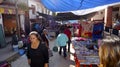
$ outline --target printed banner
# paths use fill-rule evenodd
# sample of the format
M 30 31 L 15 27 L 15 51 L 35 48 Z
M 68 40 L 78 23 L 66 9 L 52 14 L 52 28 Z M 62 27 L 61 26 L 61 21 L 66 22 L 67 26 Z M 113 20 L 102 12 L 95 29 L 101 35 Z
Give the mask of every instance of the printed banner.
M 15 14 L 15 9 L 5 8 L 0 8 L 0 13 L 3 14 L 1 13 L 6 14 Z

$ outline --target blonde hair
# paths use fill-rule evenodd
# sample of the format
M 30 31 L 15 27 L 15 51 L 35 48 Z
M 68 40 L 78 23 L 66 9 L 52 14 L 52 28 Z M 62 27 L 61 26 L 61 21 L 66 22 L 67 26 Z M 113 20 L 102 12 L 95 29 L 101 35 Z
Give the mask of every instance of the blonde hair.
M 102 67 L 119 67 L 120 63 L 120 43 L 118 42 L 108 42 L 104 43 L 104 44 L 100 46 L 99 50 L 100 64 L 101 65 L 102 63 Z

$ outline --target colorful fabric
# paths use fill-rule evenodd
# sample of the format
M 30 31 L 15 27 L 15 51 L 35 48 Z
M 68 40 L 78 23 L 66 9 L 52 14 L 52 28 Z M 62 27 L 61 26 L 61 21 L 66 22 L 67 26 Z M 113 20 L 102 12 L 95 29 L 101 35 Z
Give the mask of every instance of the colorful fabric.
M 82 31 L 81 36 L 84 37 L 89 38 L 87 37 L 92 37 L 93 25 L 92 23 L 84 22 L 81 23 L 82 29 Z

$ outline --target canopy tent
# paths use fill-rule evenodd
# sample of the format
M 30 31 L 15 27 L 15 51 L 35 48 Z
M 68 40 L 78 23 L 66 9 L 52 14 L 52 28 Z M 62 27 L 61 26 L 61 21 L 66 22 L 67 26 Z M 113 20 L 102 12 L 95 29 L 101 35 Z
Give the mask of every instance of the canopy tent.
M 91 18 L 91 16 L 93 16 L 97 13 L 95 12 L 94 12 L 81 16 L 76 15 L 71 12 L 68 12 L 64 13 L 57 13 L 57 15 L 53 18 L 56 20 L 60 21 L 60 20 L 64 21 L 65 20 L 73 20 L 84 19 Z
M 116 3 L 120 2 L 120 0 L 40 0 L 43 5 L 48 9 L 54 12 L 64 12 L 73 11 L 87 9 L 96 7 L 105 5 L 110 4 Z
M 120 2 L 116 2 L 118 3 L 108 4 L 103 6 L 99 6 L 94 8 L 85 9 L 83 10 L 71 11 L 73 14 L 78 15 L 84 15 L 95 12 L 102 10 L 103 10 L 109 6 L 111 6 L 120 5 Z

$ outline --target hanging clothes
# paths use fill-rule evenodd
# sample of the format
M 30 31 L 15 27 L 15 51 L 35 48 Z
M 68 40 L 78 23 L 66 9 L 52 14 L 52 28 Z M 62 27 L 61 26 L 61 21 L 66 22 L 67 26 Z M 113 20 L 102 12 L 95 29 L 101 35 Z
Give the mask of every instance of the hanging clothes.
M 86 22 L 82 22 L 81 24 L 82 28 L 82 32 L 81 35 L 82 37 L 91 38 L 92 36 L 93 24 L 91 23 Z
M 93 25 L 93 29 L 92 38 L 94 40 L 100 39 L 104 36 L 102 36 L 104 29 L 104 23 L 97 23 Z

